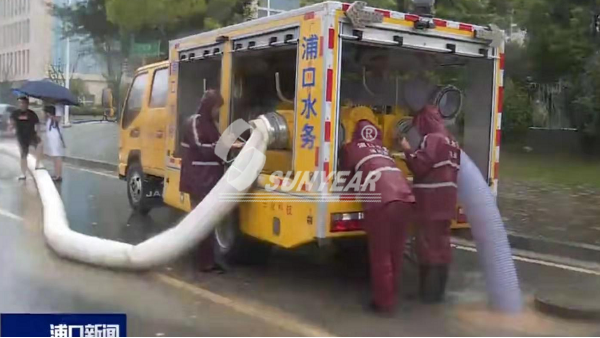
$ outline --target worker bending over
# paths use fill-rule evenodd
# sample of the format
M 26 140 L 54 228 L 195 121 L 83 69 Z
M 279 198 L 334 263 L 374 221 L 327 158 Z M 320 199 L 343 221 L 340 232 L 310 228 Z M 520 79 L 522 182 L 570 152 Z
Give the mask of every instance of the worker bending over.
M 382 135 L 380 130 L 367 120 L 360 120 L 356 126 L 352 141 L 345 145 L 342 154 L 342 170 L 351 172 L 350 178 L 357 173 L 361 174 L 362 179 L 361 184 L 374 182 L 374 191 L 364 191 L 368 193 L 378 193 L 382 196 L 379 202 L 363 202 L 364 217 L 363 226 L 367 232 L 370 262 L 372 298 L 371 308 L 378 312 L 389 312 L 394 309 L 398 291 L 398 278 L 401 268 L 402 256 L 407 229 L 415 199 L 407 181 L 393 159 L 389 155 L 388 151 L 382 144 Z M 381 177 L 377 180 L 371 179 L 375 175 Z

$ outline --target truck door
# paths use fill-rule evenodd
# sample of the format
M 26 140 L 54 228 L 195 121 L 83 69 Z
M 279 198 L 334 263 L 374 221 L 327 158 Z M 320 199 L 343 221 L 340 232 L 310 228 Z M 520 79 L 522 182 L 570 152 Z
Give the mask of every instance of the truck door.
M 130 88 L 124 108 L 121 123 L 120 140 L 121 138 L 120 157 L 123 161 L 122 165 L 126 165 L 129 160 L 130 154 L 136 153 L 140 153 L 142 149 L 143 140 L 144 115 L 142 112 L 147 92 L 147 87 L 149 75 L 147 71 L 136 75 Z
M 147 152 L 148 156 L 145 156 L 148 162 L 143 165 L 149 167 L 156 171 L 155 174 L 162 176 L 165 168 L 166 150 L 166 126 L 168 117 L 166 107 L 168 92 L 168 67 L 155 69 L 153 76 L 148 106 L 146 125 L 146 132 L 148 135 L 148 140 L 143 151 Z

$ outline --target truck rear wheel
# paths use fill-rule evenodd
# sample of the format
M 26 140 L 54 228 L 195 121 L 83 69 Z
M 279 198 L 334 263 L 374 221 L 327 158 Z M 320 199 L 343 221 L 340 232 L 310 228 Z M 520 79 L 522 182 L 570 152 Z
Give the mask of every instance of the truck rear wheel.
M 227 263 L 250 264 L 264 264 L 268 261 L 272 247 L 270 244 L 259 241 L 243 234 L 239 227 L 237 212 L 234 212 L 235 217 L 230 217 L 223 221 L 220 225 L 215 228 L 215 244 L 217 252 L 221 259 Z
M 152 208 L 153 204 L 150 198 L 147 197 L 151 184 L 143 171 L 141 164 L 138 162 L 134 162 L 129 165 L 127 169 L 126 182 L 127 180 L 127 190 L 129 203 L 132 209 L 137 212 L 144 215 L 148 214 Z

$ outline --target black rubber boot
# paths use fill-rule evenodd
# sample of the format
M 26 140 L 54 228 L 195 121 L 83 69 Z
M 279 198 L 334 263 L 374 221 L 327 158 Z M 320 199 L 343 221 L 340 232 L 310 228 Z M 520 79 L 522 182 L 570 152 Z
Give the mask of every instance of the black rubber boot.
M 442 302 L 444 298 L 446 285 L 448 276 L 448 266 L 443 265 L 439 266 L 420 266 L 419 294 L 422 301 L 430 304 Z

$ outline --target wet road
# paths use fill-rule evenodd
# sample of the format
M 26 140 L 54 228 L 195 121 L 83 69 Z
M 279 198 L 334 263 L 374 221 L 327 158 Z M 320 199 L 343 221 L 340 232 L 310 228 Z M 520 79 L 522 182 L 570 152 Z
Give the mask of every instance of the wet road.
M 63 260 L 54 255 L 45 245 L 41 232 L 41 207 L 32 178 L 25 183 L 15 181 L 19 169 L 14 159 L 0 154 L 0 313 L 72 313 L 76 312 L 91 313 L 126 313 L 128 317 L 128 334 L 138 336 L 167 335 L 171 336 L 238 335 L 292 335 L 296 333 L 271 326 L 219 304 L 191 295 L 189 291 L 166 284 L 150 274 L 137 274 L 99 269 Z
M 0 292 L 11 294 L 9 301 L 0 299 L 0 312 L 27 311 L 41 312 L 102 311 L 128 312 L 132 334 L 203 334 L 265 335 L 286 334 L 300 335 L 314 333 L 313 328 L 336 335 L 583 335 L 600 334 L 600 324 L 560 319 L 540 314 L 531 309 L 531 295 L 538 289 L 559 286 L 564 290 L 576 288 L 596 293 L 600 286 L 600 274 L 581 272 L 543 262 L 517 262 L 522 285 L 529 301 L 526 313 L 517 317 L 493 315 L 485 307 L 484 279 L 478 268 L 476 254 L 465 250 L 455 250 L 447 303 L 435 306 L 424 306 L 410 298 L 416 288 L 416 272 L 413 266 L 405 265 L 403 304 L 392 318 L 381 318 L 365 311 L 363 306 L 368 300 L 368 281 L 363 262 L 350 259 L 335 259 L 330 251 L 309 246 L 295 251 L 276 251 L 267 266 L 237 266 L 225 275 L 199 274 L 193 268 L 193 257 L 186 257 L 159 271 L 143 274 L 117 273 L 64 261 L 56 257 L 45 248 L 39 229 L 39 205 L 33 185 L 29 182 L 23 187 L 13 180 L 15 165 L 10 170 L 0 169 L 1 208 L 19 216 L 27 213 L 26 221 L 21 221 L 0 215 L 3 230 L 0 239 L 2 271 L 4 277 L 0 278 Z M 111 173 L 67 166 L 64 181 L 59 188 L 64 199 L 71 227 L 81 232 L 133 243 L 139 242 L 175 223 L 183 215 L 166 207 L 154 210 L 146 217 L 132 215 L 127 202 L 125 184 Z M 49 295 L 53 289 L 58 289 L 58 297 Z M 0 157 L 3 168 L 8 159 Z

